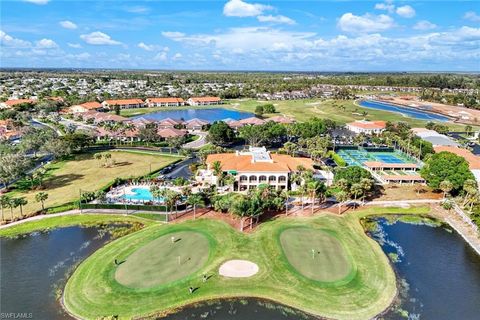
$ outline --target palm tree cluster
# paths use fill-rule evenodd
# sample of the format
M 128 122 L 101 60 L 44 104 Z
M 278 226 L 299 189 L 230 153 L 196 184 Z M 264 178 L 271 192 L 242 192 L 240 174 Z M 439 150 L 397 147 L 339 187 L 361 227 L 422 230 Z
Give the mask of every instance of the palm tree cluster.
M 369 178 L 361 178 L 359 182 L 350 183 L 347 179 L 342 178 L 336 181 L 335 185 L 339 190 L 335 195 L 336 199 L 339 203 L 338 207 L 339 209 L 338 211 L 340 215 L 342 204 L 352 198 L 356 202 L 359 198 L 363 202 L 368 194 L 372 189 L 373 185 L 373 180 Z
M 2 195 L 4 196 L 0 196 L 0 200 L 1 220 L 5 220 L 4 217 L 4 208 L 9 208 L 10 210 L 10 220 L 12 221 L 14 220 L 13 209 L 20 207 L 20 216 L 22 219 L 23 215 L 23 206 L 27 205 L 28 201 L 24 197 L 14 198 L 8 197 L 10 196 Z
M 112 158 L 112 154 L 107 152 L 103 153 L 95 153 L 94 155 L 94 159 L 98 161 L 100 167 L 109 167 L 114 166 L 116 162 L 115 159 Z

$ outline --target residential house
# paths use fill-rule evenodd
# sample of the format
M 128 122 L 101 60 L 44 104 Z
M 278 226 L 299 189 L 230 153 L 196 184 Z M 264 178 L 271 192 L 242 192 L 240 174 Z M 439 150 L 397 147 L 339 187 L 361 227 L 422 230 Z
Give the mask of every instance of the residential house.
M 186 128 L 189 130 L 202 130 L 203 127 L 209 124 L 209 122 L 201 119 L 195 118 L 185 122 Z
M 222 103 L 222 100 L 218 97 L 192 97 L 187 100 L 187 103 L 192 106 L 212 105 L 217 105 Z
M 103 108 L 102 104 L 98 103 L 100 102 L 93 101 L 91 102 L 86 102 L 79 105 L 74 105 L 68 108 L 71 113 L 81 113 L 91 111 L 97 111 Z
M 11 99 L 13 100 L 8 100 L 4 102 L 0 103 L 0 109 L 11 108 L 17 105 L 28 103 L 32 104 L 36 103 L 36 100 L 32 99 Z
M 143 100 L 139 99 L 118 99 L 116 100 L 106 100 L 102 102 L 102 104 L 105 109 L 114 110 L 117 105 L 120 109 L 122 109 L 141 108 L 145 106 Z
M 157 123 L 157 127 L 160 129 L 171 128 L 173 128 L 182 124 L 182 122 L 181 121 L 169 118 L 166 118 L 161 120 Z
M 181 106 L 185 105 L 185 101 L 181 98 L 173 97 L 167 97 L 165 98 L 149 98 L 145 101 L 147 106 L 150 107 L 172 107 Z
M 187 132 L 184 130 L 173 128 L 162 128 L 164 129 L 159 129 L 157 132 L 159 136 L 165 139 L 172 138 L 183 137 L 187 135 Z
M 386 122 L 384 121 L 375 121 L 359 120 L 361 121 L 356 121 L 349 123 L 346 124 L 347 129 L 355 133 L 360 134 L 362 133 L 367 135 L 378 134 L 382 133 L 385 130 L 386 126 Z

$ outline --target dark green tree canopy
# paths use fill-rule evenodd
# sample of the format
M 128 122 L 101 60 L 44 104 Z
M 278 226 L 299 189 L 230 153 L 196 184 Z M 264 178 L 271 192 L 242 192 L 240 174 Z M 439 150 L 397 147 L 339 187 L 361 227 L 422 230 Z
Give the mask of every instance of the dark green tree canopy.
M 349 187 L 353 184 L 355 184 L 360 183 L 363 178 L 369 179 L 373 180 L 372 176 L 369 171 L 361 167 L 357 166 L 348 166 L 350 167 L 343 168 L 337 171 L 334 178 L 334 182 L 336 182 L 344 178 L 347 182 Z
M 230 143 L 234 141 L 235 135 L 233 129 L 228 126 L 225 122 L 221 121 L 215 121 L 210 127 L 208 133 L 207 140 L 211 143 L 217 145 L 225 145 Z
M 441 181 L 449 180 L 453 185 L 452 193 L 457 193 L 462 190 L 465 181 L 469 179 L 474 179 L 474 177 L 470 170 L 467 162 L 464 158 L 449 152 L 445 152 L 435 153 L 437 154 L 432 155 L 420 172 L 422 177 L 426 180 L 428 185 L 434 189 L 439 190 Z

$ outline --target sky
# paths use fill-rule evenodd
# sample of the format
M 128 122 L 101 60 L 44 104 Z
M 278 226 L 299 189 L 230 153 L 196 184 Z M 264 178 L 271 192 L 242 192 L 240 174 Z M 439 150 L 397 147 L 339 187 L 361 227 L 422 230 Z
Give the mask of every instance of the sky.
M 0 0 L 0 67 L 116 68 L 129 69 L 191 70 L 314 71 L 445 71 L 480 72 L 480 1 L 265 1 L 261 0 L 185 1 L 146 1 Z

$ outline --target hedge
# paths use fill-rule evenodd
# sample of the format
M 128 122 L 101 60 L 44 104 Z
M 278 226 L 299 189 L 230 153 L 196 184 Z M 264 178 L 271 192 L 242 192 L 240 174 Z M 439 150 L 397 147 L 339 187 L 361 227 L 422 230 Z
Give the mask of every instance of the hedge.
M 168 212 L 166 206 L 160 205 L 148 205 L 126 204 L 128 205 L 122 204 L 105 204 L 97 203 L 99 204 L 93 203 L 82 203 L 82 209 L 107 209 L 126 210 L 124 209 L 135 211 L 155 211 Z M 177 206 L 177 210 L 182 210 L 186 209 L 186 204 L 182 204 Z

